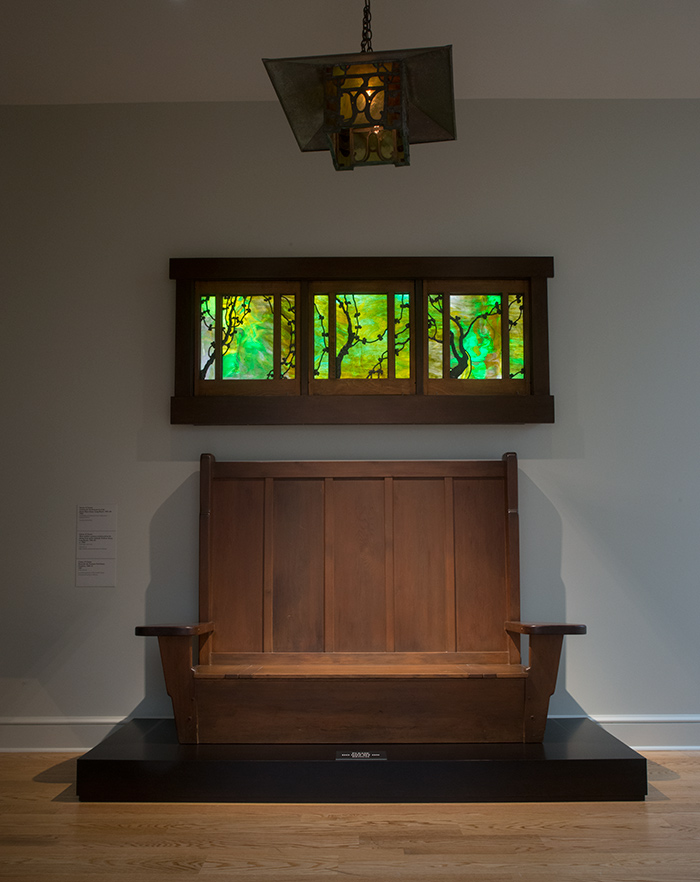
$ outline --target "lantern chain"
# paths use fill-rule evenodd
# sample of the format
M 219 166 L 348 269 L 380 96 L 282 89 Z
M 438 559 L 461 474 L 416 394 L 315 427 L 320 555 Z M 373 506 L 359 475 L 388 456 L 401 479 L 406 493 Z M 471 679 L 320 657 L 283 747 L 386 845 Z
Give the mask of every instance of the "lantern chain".
M 363 24 L 361 48 L 362 53 L 370 53 L 373 51 L 372 46 L 371 13 L 370 4 L 370 0 L 366 0 L 363 12 Z

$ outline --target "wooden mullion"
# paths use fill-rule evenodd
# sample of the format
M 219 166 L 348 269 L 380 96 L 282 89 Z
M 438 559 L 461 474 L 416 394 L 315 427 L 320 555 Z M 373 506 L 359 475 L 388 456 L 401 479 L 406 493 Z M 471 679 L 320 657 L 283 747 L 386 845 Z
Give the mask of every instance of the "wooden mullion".
M 309 394 L 309 380 L 313 367 L 314 330 L 313 326 L 314 314 L 308 282 L 303 281 L 300 286 L 295 305 L 295 371 L 300 383 L 300 393 L 303 397 Z
M 223 294 L 215 294 L 216 302 L 215 307 L 216 311 L 215 322 L 215 379 L 220 381 L 223 377 L 223 356 L 222 349 L 223 327 Z
M 273 308 L 273 379 L 281 379 L 281 326 L 282 304 L 282 295 L 278 293 L 272 294 Z
M 450 329 L 450 294 L 442 293 L 442 308 L 441 312 L 442 320 L 442 346 L 443 344 L 442 373 L 443 379 L 450 379 L 450 349 L 449 345 Z
M 409 311 L 411 358 L 411 376 L 414 380 L 415 386 L 416 395 L 424 395 L 427 384 L 428 356 L 427 321 L 427 296 L 424 290 L 423 280 L 419 279 L 414 281 L 414 289 L 411 296 Z
M 336 379 L 336 319 L 337 315 L 336 294 L 331 292 L 328 297 L 328 379 Z
M 510 295 L 504 292 L 501 296 L 501 338 L 502 368 L 501 373 L 502 379 L 510 379 L 510 344 L 509 303 Z

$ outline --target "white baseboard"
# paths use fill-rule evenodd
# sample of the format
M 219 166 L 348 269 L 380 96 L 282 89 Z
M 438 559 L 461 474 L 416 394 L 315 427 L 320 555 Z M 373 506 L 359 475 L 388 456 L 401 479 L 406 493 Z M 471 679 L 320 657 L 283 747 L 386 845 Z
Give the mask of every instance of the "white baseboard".
M 0 717 L 0 752 L 84 752 L 95 746 L 126 720 L 121 717 Z M 639 750 L 700 750 L 700 714 L 653 715 L 596 715 L 591 717 L 607 731 L 626 744 Z
M 84 752 L 98 744 L 118 726 L 124 722 L 124 717 L 0 717 L 0 752 Z
M 657 714 L 637 715 L 629 714 L 627 715 L 590 715 L 591 719 L 600 724 L 604 729 L 624 743 L 637 750 L 700 750 L 700 714 Z

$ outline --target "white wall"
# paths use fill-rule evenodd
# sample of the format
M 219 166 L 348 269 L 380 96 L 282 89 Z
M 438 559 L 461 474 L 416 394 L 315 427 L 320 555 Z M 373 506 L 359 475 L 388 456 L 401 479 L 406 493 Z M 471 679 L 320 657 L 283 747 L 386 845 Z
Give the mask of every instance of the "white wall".
M 700 174 L 700 101 L 458 101 L 458 142 L 414 147 L 411 168 L 335 172 L 328 154 L 299 154 L 278 104 L 269 103 L 0 107 L 0 246 L 2 397 L 2 618 L 5 632 L 0 651 L 0 744 L 9 747 L 80 747 L 96 742 L 113 719 L 169 713 L 154 642 L 132 636 L 137 623 L 189 619 L 196 610 L 197 460 L 203 450 L 224 458 L 372 458 L 497 457 L 511 448 L 520 454 L 524 617 L 587 622 L 589 636 L 568 638 L 565 661 L 551 712 L 620 718 L 632 744 L 700 744 L 700 651 L 696 634 L 700 611 L 700 495 L 697 330 L 700 326 Z M 174 285 L 167 279 L 170 256 L 371 255 L 554 255 L 556 276 L 550 284 L 551 371 L 557 422 L 550 427 L 172 427 L 169 422 L 173 351 Z M 119 507 L 117 588 L 78 588 L 74 584 L 75 505 L 115 501 Z

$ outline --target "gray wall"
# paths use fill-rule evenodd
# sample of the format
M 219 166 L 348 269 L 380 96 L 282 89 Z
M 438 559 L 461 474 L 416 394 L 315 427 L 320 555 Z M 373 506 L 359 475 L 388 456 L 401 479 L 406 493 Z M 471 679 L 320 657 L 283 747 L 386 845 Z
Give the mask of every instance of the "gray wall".
M 203 450 L 224 458 L 416 458 L 495 457 L 512 448 L 521 458 L 523 617 L 587 622 L 589 636 L 569 638 L 553 713 L 585 713 L 622 727 L 631 744 L 700 744 L 700 652 L 697 642 L 700 498 L 697 330 L 700 326 L 700 174 L 700 101 L 477 100 L 458 102 L 459 141 L 413 148 L 411 168 L 334 172 L 328 154 L 299 154 L 278 104 L 270 103 L 0 107 L 2 411 L 2 617 L 6 627 L 0 650 L 0 746 L 89 746 L 119 717 L 169 713 L 155 646 L 132 635 L 136 623 L 189 619 L 196 611 L 197 460 Z M 175 286 L 167 279 L 170 256 L 371 255 L 554 255 L 556 276 L 550 284 L 551 374 L 557 414 L 553 427 L 170 427 Z M 117 588 L 74 587 L 75 505 L 115 501 L 119 507 Z

